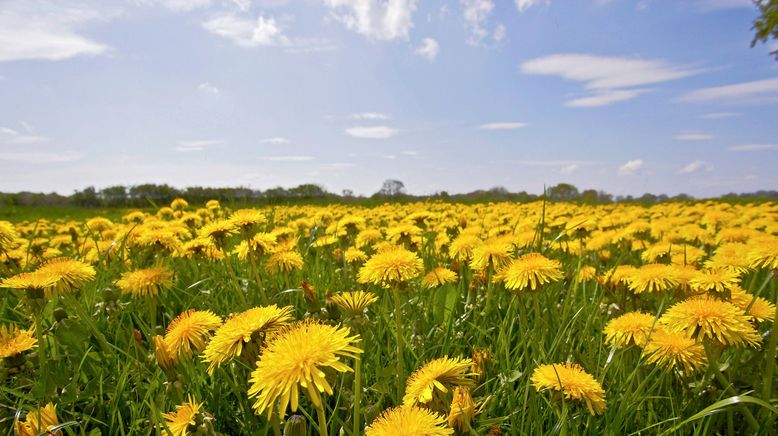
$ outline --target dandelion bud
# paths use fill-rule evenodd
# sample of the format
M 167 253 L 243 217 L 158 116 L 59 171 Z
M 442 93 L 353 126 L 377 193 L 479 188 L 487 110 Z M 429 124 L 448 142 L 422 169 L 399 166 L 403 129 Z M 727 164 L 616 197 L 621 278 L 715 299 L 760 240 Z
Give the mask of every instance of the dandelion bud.
M 295 414 L 290 417 L 286 422 L 283 431 L 284 436 L 303 436 L 307 435 L 307 420 L 304 416 Z
M 448 419 L 449 425 L 453 428 L 463 432 L 468 431 L 476 412 L 476 405 L 472 398 L 469 388 L 459 386 L 454 389 L 453 396 Z
M 307 305 L 307 311 L 310 313 L 317 313 L 320 311 L 320 307 L 318 299 L 318 295 L 316 289 L 310 284 L 304 280 L 299 284 L 303 291 L 303 296 L 305 301 Z
M 489 435 L 487 436 L 499 436 L 502 434 L 499 426 L 495 425 L 492 425 L 489 430 L 487 434 Z
M 473 373 L 477 374 L 477 380 L 480 382 L 484 380 L 486 376 L 487 367 L 491 359 L 490 355 L 488 350 L 484 349 L 478 349 L 474 348 L 472 354 L 472 358 L 473 362 L 472 369 Z
M 175 364 L 175 359 L 173 355 L 169 352 L 162 336 L 157 335 L 153 337 L 153 341 L 155 346 L 155 355 L 157 363 L 167 374 L 172 371 Z

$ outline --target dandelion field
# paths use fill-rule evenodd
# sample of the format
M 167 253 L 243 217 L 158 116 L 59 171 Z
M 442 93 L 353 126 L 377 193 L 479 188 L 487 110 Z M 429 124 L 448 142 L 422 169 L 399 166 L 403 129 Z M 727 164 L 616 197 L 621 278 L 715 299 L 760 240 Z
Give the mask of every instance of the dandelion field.
M 109 217 L 70 218 L 31 216 L 0 222 L 0 375 L 0 434 L 341 434 L 345 435 L 460 434 L 774 434 L 778 412 L 775 321 L 778 296 L 778 205 L 772 203 L 730 204 L 719 202 L 588 205 L 538 202 L 465 205 L 433 202 L 366 207 L 351 205 L 268 207 L 232 210 L 213 201 L 199 207 L 177 198 L 170 206 L 152 210 L 113 210 Z

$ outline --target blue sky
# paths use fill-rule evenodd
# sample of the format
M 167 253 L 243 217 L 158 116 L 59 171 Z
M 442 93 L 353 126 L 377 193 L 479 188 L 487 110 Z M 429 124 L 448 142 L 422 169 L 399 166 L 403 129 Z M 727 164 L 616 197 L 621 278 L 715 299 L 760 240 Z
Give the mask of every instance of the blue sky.
M 0 191 L 55 191 L 65 194 L 84 187 L 151 182 L 180 186 L 247 186 L 260 189 L 317 182 L 335 193 L 345 189 L 370 195 L 388 178 L 402 179 L 411 193 L 462 192 L 499 186 L 538 193 L 547 185 L 566 182 L 619 194 L 681 193 L 704 196 L 778 188 L 778 63 L 767 52 L 778 49 L 776 42 L 750 49 L 755 8 L 750 0 L 629 1 L 625 0 L 182 0 L 68 1 L 0 0 Z

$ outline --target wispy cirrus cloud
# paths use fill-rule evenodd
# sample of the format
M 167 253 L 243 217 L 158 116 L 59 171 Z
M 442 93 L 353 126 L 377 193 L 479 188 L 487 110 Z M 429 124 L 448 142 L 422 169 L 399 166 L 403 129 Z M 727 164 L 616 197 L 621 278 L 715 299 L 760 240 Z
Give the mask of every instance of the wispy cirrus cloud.
M 290 143 L 289 139 L 285 137 L 271 137 L 260 140 L 260 143 L 273 144 L 277 144 L 277 145 Z
M 695 173 L 703 170 L 708 172 L 713 170 L 713 165 L 705 161 L 701 160 L 696 160 L 686 165 L 679 169 L 677 173 L 682 175 Z
M 479 125 L 479 129 L 486 130 L 513 130 L 526 127 L 528 123 L 520 122 L 490 122 L 492 123 L 487 123 Z
M 396 129 L 386 126 L 353 126 L 355 127 L 346 128 L 345 133 L 350 136 L 355 138 L 372 139 L 387 139 L 396 135 L 398 131 Z
M 264 157 L 263 159 L 270 161 L 281 162 L 285 162 L 283 161 L 290 162 L 311 161 L 315 160 L 315 157 L 308 155 L 289 155 L 287 156 L 274 156 Z
M 21 145 L 19 144 L 30 144 L 49 141 L 49 138 L 42 136 L 35 135 L 29 132 L 25 133 L 6 127 L 0 127 L 0 143 Z
M 355 113 L 351 115 L 351 118 L 361 120 L 387 120 L 391 118 L 388 114 L 376 112 L 363 112 L 361 113 Z
M 714 136 L 708 133 L 691 131 L 685 131 L 687 132 L 682 132 L 676 135 L 675 139 L 682 141 L 704 141 L 709 140 L 714 138 Z
M 644 161 L 640 159 L 634 159 L 636 160 L 631 160 L 622 165 L 618 169 L 618 175 L 623 176 L 627 176 L 635 174 L 644 168 Z
M 713 112 L 711 113 L 707 113 L 700 116 L 700 118 L 707 119 L 721 119 L 742 116 L 742 113 L 736 112 Z
M 678 66 L 661 59 L 646 59 L 627 57 L 617 57 L 575 53 L 562 53 L 535 58 L 522 63 L 519 67 L 522 73 L 532 75 L 543 75 L 556 76 L 566 80 L 582 82 L 589 96 L 568 100 L 565 105 L 571 107 L 592 107 L 603 106 L 632 99 L 650 90 L 642 87 L 684 78 L 700 73 L 702 70 L 684 66 Z
M 227 142 L 225 140 L 217 139 L 209 139 L 205 140 L 186 140 L 180 141 L 174 149 L 175 150 L 181 152 L 195 152 L 204 150 L 205 148 L 213 146 L 223 145 Z
M 698 89 L 685 94 L 679 98 L 680 101 L 689 102 L 713 102 L 736 103 L 762 102 L 766 101 L 775 102 L 778 98 L 778 77 L 774 78 L 754 81 L 737 83 L 728 85 Z
M 47 152 L 0 152 L 0 161 L 6 161 L 22 163 L 40 164 L 51 163 L 59 163 L 76 161 L 82 158 L 82 154 L 71 151 L 66 151 L 61 153 Z
M 778 150 L 778 144 L 766 143 L 759 144 L 742 144 L 729 147 L 729 151 L 742 152 L 763 151 L 767 151 Z

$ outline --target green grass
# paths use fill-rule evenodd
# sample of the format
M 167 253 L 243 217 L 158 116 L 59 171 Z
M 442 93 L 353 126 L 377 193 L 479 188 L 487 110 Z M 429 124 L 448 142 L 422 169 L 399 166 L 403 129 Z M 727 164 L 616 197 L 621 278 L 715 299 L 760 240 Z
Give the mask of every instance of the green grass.
M 474 274 L 463 264 L 458 282 L 432 290 L 422 289 L 417 279 L 402 291 L 403 338 L 396 338 L 392 292 L 356 282 L 356 268 L 342 264 L 328 248 L 312 249 L 309 234 L 302 234 L 297 248 L 304 255 L 305 268 L 286 277 L 263 274 L 264 286 L 273 304 L 294 306 L 297 320 L 306 317 L 351 325 L 361 334 L 363 348 L 361 409 L 368 424 L 380 411 L 398 404 L 395 341 L 405 342 L 405 369 L 409 373 L 435 357 L 470 356 L 474 347 L 488 349 L 492 359 L 481 382 L 473 391 L 474 399 L 485 404 L 473 424 L 475 434 L 485 434 L 495 425 L 505 434 L 635 435 L 640 434 L 748 434 L 743 407 L 758 419 L 761 435 L 775 431 L 776 390 L 762 391 L 771 356 L 762 349 L 724 349 L 718 360 L 740 398 L 736 401 L 709 372 L 687 376 L 645 363 L 638 348 L 614 349 L 606 345 L 601 331 L 608 320 L 624 311 L 637 310 L 658 314 L 680 299 L 673 293 L 635 298 L 622 289 L 604 289 L 596 281 L 580 282 L 575 279 L 580 265 L 592 265 L 602 273 L 618 263 L 640 265 L 639 255 L 624 244 L 611 245 L 612 259 L 604 262 L 594 252 L 579 256 L 540 246 L 547 256 L 560 260 L 567 278 L 533 292 L 513 293 L 500 284 L 477 284 L 475 306 L 466 304 Z M 106 291 L 128 266 L 120 259 L 103 258 L 97 265 L 97 279 L 74 294 L 75 298 L 49 302 L 40 314 L 47 358 L 44 369 L 38 365 L 37 352 L 29 353 L 19 373 L 3 366 L 0 406 L 0 434 L 12 434 L 15 414 L 53 401 L 66 434 L 155 434 L 163 420 L 160 413 L 171 411 L 189 395 L 204 404 L 203 409 L 216 418 L 215 429 L 225 434 L 262 434 L 270 431 L 265 417 L 254 415 L 247 393 L 250 368 L 237 358 L 209 377 L 199 356 L 176 366 L 177 379 L 171 380 L 155 363 L 151 341 L 176 315 L 190 308 L 211 310 L 223 317 L 261 303 L 259 288 L 250 264 L 232 257 L 222 262 L 196 261 L 154 253 L 132 252 L 127 260 L 138 267 L 161 261 L 177 273 L 175 287 L 159 296 L 156 317 L 158 326 L 151 325 L 147 301 L 122 296 L 116 301 L 105 301 Z M 601 416 L 594 416 L 578 404 L 563 401 L 548 393 L 537 393 L 528 380 L 532 372 L 541 363 L 577 362 L 601 382 L 607 394 L 608 410 Z M 319 307 L 326 308 L 324 290 L 338 292 L 366 288 L 381 297 L 368 311 L 367 319 L 355 323 L 325 310 L 309 314 L 298 283 L 304 279 L 318 290 Z M 352 434 L 353 374 L 330 374 L 334 395 L 325 398 L 330 434 Z M 125 211 L 42 210 L 37 212 L 0 210 L 0 219 L 24 220 L 68 218 L 82 220 L 97 213 L 117 220 Z M 0 322 L 30 326 L 30 315 L 21 293 L 2 289 Z M 757 270 L 743 276 L 743 288 L 775 303 L 778 287 L 769 270 Z M 426 234 L 418 252 L 427 270 L 449 261 L 435 252 L 433 234 Z M 309 434 L 316 434 L 316 413 L 310 402 L 302 401 L 299 413 L 309 417 Z M 235 284 L 245 291 L 248 306 L 236 298 Z M 60 306 L 69 316 L 57 322 L 52 314 Z M 767 347 L 770 321 L 760 326 Z M 19 270 L 0 266 L 0 278 Z M 548 231 L 543 239 L 556 238 L 556 231 Z M 102 346 L 98 336 L 103 335 L 109 347 Z M 493 298 L 487 310 L 485 294 Z

